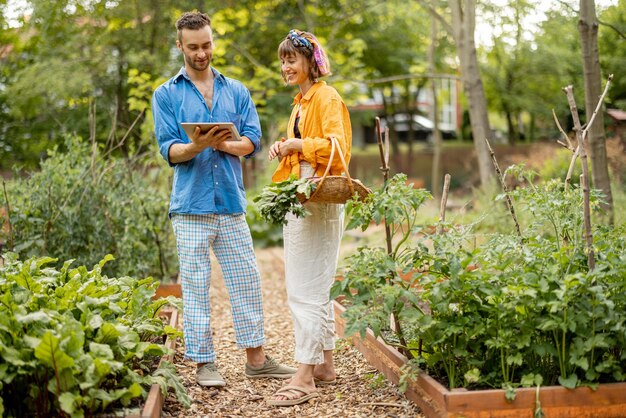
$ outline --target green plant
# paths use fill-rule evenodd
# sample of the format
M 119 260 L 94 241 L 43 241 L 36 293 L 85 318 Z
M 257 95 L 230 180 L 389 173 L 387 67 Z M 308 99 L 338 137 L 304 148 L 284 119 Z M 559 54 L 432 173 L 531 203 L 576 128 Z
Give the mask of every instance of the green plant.
M 10 209 L 9 218 L 12 228 L 14 247 L 9 249 L 19 254 L 22 258 L 44 254 L 63 259 L 75 258 L 79 264 L 93 265 L 106 254 L 114 254 L 118 261 L 114 266 L 106 266 L 107 274 L 122 275 L 153 275 L 167 280 L 176 270 L 176 258 L 173 234 L 167 217 L 169 197 L 166 185 L 158 183 L 158 170 L 151 166 L 142 166 L 136 162 L 114 157 L 95 145 L 74 137 L 67 140 L 65 153 L 56 148 L 49 151 L 49 157 L 41 163 L 41 170 L 25 178 L 16 177 L 7 183 L 7 198 Z M 0 230 L 0 238 L 7 233 Z M 9 237 L 4 236 L 4 242 L 9 242 Z
M 383 375 L 379 373 L 366 373 L 363 378 L 367 381 L 370 388 L 376 390 L 374 389 L 379 389 L 384 387 L 387 381 L 384 375 Z
M 350 267 L 346 269 L 343 280 L 335 283 L 331 291 L 332 298 L 343 294 L 352 305 L 347 311 L 348 321 L 348 333 L 358 332 L 363 336 L 368 327 L 373 329 L 375 335 L 386 338 L 382 331 L 390 328 L 388 323 L 390 315 L 394 318 L 396 339 L 386 339 L 389 343 L 398 347 L 411 357 L 411 353 L 404 335 L 403 325 L 416 310 L 421 311 L 417 297 L 411 289 L 412 280 L 404 281 L 400 274 L 412 273 L 415 259 L 424 248 L 416 248 L 411 245 L 411 238 L 420 232 L 420 226 L 416 224 L 417 214 L 423 203 L 432 196 L 426 190 L 414 188 L 412 184 L 407 184 L 406 174 L 398 174 L 391 179 L 380 189 L 375 191 L 362 202 L 352 200 L 348 202 L 347 207 L 350 219 L 346 229 L 359 228 L 365 230 L 371 223 L 380 224 L 384 222 L 389 229 L 387 248 L 378 247 L 370 248 L 362 247 L 345 261 Z
M 452 388 L 462 386 L 470 388 L 499 387 L 507 389 L 507 397 L 514 397 L 514 387 L 560 384 L 568 387 L 626 380 L 625 324 L 626 316 L 626 227 L 596 226 L 594 233 L 595 268 L 589 269 L 587 250 L 583 237 L 582 193 L 577 185 L 566 188 L 561 180 L 552 180 L 536 183 L 532 172 L 516 167 L 509 172 L 523 179 L 526 186 L 515 189 L 511 194 L 524 222 L 522 238 L 512 231 L 484 234 L 477 238 L 474 224 L 466 226 L 446 224 L 438 225 L 441 232 L 429 235 L 413 234 L 410 239 L 399 239 L 389 252 L 374 248 L 363 248 L 350 257 L 344 280 L 333 285 L 334 295 L 343 294 L 346 301 L 346 333 L 363 332 L 368 326 L 386 341 L 409 351 L 405 382 L 423 369 Z M 378 192 L 373 195 L 388 213 L 408 213 L 401 195 L 410 196 L 410 191 L 406 190 L 392 200 Z M 351 202 L 356 223 L 361 213 L 372 213 L 368 206 L 377 206 L 376 202 Z M 396 279 L 392 271 L 408 273 L 410 287 Z M 591 209 L 598 212 L 600 195 L 594 191 L 591 195 Z M 400 326 L 389 319 L 395 313 Z
M 267 222 L 263 219 L 254 203 L 249 202 L 246 213 L 246 219 L 250 229 L 255 248 L 263 248 L 282 245 L 283 240 L 282 231 L 282 224 L 279 224 Z
M 291 175 L 287 180 L 272 183 L 264 187 L 261 193 L 252 199 L 257 205 L 260 216 L 267 222 L 275 224 L 286 224 L 285 215 L 290 212 L 299 217 L 303 217 L 307 214 L 306 210 L 296 195 L 301 194 L 308 198 L 315 189 L 315 184 L 311 182 L 306 178 L 298 179 L 295 175 Z
M 49 267 L 56 259 L 45 257 L 28 259 L 22 263 L 14 253 L 6 253 L 4 267 L 0 268 L 0 404 L 0 412 L 9 417 L 35 416 L 88 417 L 120 407 L 128 407 L 145 398 L 147 388 L 157 382 L 165 395 L 171 387 L 182 404 L 189 406 L 190 401 L 173 364 L 164 363 L 161 368 L 155 371 L 156 361 L 168 351 L 163 344 L 166 336 L 181 337 L 179 331 L 163 323 L 158 314 L 164 306 L 172 304 L 180 307 L 180 301 L 173 298 L 152 300 L 158 283 L 151 278 L 139 280 L 129 277 L 111 278 L 101 274 L 105 263 L 113 259 L 109 254 L 90 271 L 83 266 L 71 268 L 72 261 L 66 261 L 60 269 Z
M 555 179 L 553 178 L 565 179 L 572 159 L 572 152 L 566 149 L 557 149 L 552 157 L 543 159 L 541 166 L 537 168 L 539 176 L 544 179 Z M 582 169 L 578 163 L 573 170 L 571 181 L 572 184 L 578 184 Z

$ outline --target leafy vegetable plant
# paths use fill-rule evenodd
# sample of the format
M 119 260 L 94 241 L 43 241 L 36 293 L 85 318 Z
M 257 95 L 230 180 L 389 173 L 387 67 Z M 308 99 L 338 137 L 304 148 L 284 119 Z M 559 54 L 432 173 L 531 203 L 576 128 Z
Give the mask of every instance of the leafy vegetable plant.
M 160 369 L 154 370 L 158 361 L 167 351 L 163 340 L 168 336 L 181 336 L 179 331 L 164 323 L 158 313 L 165 305 L 180 305 L 180 301 L 173 298 L 152 300 L 158 283 L 151 278 L 139 280 L 130 277 L 110 278 L 102 274 L 102 268 L 113 256 L 107 256 L 90 271 L 83 266 L 71 268 L 72 261 L 66 261 L 59 270 L 50 266 L 57 259 L 47 258 L 32 258 L 22 262 L 12 253 L 7 253 L 5 263 L 0 272 L 0 416 L 15 417 L 38 416 L 87 417 L 121 408 L 130 408 L 146 397 L 148 387 L 157 382 L 164 393 L 173 388 L 181 404 L 189 406 L 190 400 L 173 365 L 165 362 Z
M 302 217 L 306 216 L 307 212 L 297 196 L 301 194 L 308 198 L 315 189 L 315 184 L 305 178 L 299 179 L 294 175 L 291 175 L 289 179 L 281 182 L 276 182 L 264 187 L 260 195 L 256 196 L 253 200 L 257 205 L 260 216 L 267 222 L 275 224 L 286 224 L 285 216 L 290 212 L 298 217 Z

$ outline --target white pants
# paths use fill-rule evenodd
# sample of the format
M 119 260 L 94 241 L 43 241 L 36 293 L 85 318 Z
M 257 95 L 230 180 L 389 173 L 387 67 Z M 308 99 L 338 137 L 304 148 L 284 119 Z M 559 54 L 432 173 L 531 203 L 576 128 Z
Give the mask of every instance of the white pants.
M 343 205 L 334 204 L 306 203 L 306 209 L 311 213 L 304 218 L 297 218 L 291 214 L 286 215 L 288 222 L 283 228 L 286 285 L 289 305 L 294 323 L 296 344 L 294 361 L 305 364 L 320 364 L 324 362 L 323 351 L 335 349 L 335 329 L 333 304 L 330 298 L 330 289 L 335 279 L 340 243 L 343 231 Z M 301 165 L 301 177 L 313 176 L 313 171 L 307 163 Z

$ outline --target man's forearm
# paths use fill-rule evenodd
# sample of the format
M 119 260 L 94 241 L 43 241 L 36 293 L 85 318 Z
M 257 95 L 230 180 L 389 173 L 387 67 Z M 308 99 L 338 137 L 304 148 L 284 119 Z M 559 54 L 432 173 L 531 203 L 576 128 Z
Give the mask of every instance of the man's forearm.
M 192 159 L 202 151 L 196 144 L 192 143 L 185 144 L 177 143 L 171 146 L 169 150 L 169 156 L 170 162 L 174 164 L 188 161 Z
M 248 155 L 254 151 L 254 145 L 250 139 L 246 136 L 242 136 L 240 141 L 226 141 L 222 142 L 218 148 L 221 151 L 240 157 Z

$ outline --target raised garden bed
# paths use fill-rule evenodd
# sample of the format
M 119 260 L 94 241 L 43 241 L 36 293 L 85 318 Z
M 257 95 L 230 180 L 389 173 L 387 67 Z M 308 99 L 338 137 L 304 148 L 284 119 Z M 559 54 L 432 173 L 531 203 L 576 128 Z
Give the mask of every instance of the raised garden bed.
M 152 384 L 144 405 L 139 414 L 126 415 L 124 418 L 157 418 L 161 417 L 162 408 L 164 403 L 164 398 L 159 385 L 157 384 Z M 179 310 L 168 308 L 164 308 L 159 314 L 167 318 L 170 326 L 176 327 L 178 323 Z M 164 361 L 173 361 L 173 357 L 176 347 L 176 339 L 167 338 L 165 345 L 172 353 L 161 358 L 160 363 Z
M 515 401 L 507 402 L 504 390 L 450 390 L 423 372 L 417 379 L 409 383 L 405 396 L 419 406 L 424 414 L 429 417 L 467 417 L 533 418 L 537 405 L 537 388 L 524 388 L 516 389 Z M 569 389 L 559 386 L 540 387 L 538 397 L 545 418 L 570 418 L 593 417 L 614 418 L 626 416 L 626 383 L 599 384 L 595 391 L 587 387 L 579 387 L 575 389 Z M 387 345 L 369 330 L 362 340 L 357 334 L 351 337 L 352 343 L 366 358 L 370 364 L 382 373 L 394 384 L 398 384 L 401 373 L 400 368 L 407 362 L 407 358 L 401 354 L 394 348 Z M 345 322 L 341 316 L 346 308 L 335 300 L 336 332 L 341 337 L 345 337 Z

